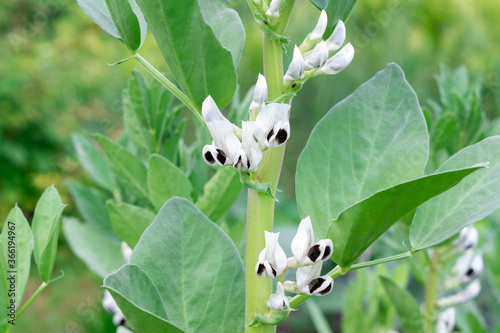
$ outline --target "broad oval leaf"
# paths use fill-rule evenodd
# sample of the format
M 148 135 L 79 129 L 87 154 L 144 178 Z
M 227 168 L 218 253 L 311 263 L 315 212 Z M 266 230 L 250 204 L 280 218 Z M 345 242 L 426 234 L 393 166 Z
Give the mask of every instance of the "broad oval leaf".
M 152 280 L 162 298 L 169 321 L 186 332 L 244 332 L 244 275 L 242 262 L 234 245 L 227 235 L 208 219 L 188 200 L 179 198 L 172 198 L 162 208 L 151 225 L 144 233 L 132 254 L 131 263 L 138 265 Z
M 439 172 L 462 167 L 472 163 L 483 162 L 489 162 L 488 168 L 481 170 L 466 179 L 454 188 L 429 201 L 417 209 L 410 230 L 410 239 L 413 250 L 418 250 L 438 244 L 455 234 L 465 227 L 487 216 L 500 208 L 500 136 L 496 136 L 485 139 L 476 144 L 463 149 L 448 159 L 438 170 Z
M 35 259 L 42 281 L 49 282 L 54 265 L 57 252 L 57 245 L 62 212 L 65 206 L 62 202 L 58 192 L 54 186 L 49 186 L 42 194 L 35 208 L 32 224 L 32 228 L 34 240 L 34 249 Z
M 165 332 L 172 333 L 179 333 L 184 332 L 169 322 L 163 305 L 163 301 L 150 277 L 136 265 L 126 264 L 115 273 L 107 277 L 104 281 L 104 285 L 109 291 L 127 319 L 128 322 L 132 329 L 137 333 Z
M 343 210 L 381 190 L 422 175 L 427 161 L 429 146 L 429 140 L 426 124 L 415 93 L 406 81 L 400 67 L 395 64 L 390 64 L 343 101 L 333 107 L 314 129 L 305 148 L 298 161 L 296 177 L 296 192 L 299 211 L 302 218 L 310 215 L 313 223 L 314 231 L 317 237 L 324 238 L 331 223 Z
M 200 9 L 199 0 L 137 0 L 139 5 L 153 33 L 167 64 L 179 86 L 190 99 L 201 109 L 201 104 L 208 95 L 212 96 L 220 108 L 228 104 L 232 97 L 236 88 L 236 74 L 232 56 L 229 50 L 223 47 L 210 26 L 204 19 Z
M 358 257 L 377 239 L 395 223 L 405 215 L 431 198 L 447 190 L 455 185 L 468 175 L 485 165 L 480 164 L 468 168 L 433 174 L 400 184 L 376 193 L 372 196 L 359 202 L 343 211 L 338 218 L 332 222 L 328 232 L 328 238 L 332 239 L 334 248 L 331 258 L 340 266 L 345 268 L 351 266 Z
M 383 286 L 393 305 L 400 319 L 402 332 L 405 333 L 424 333 L 424 326 L 423 315 L 420 310 L 419 305 L 415 298 L 407 291 L 403 289 L 390 279 L 385 277 L 380 277 Z

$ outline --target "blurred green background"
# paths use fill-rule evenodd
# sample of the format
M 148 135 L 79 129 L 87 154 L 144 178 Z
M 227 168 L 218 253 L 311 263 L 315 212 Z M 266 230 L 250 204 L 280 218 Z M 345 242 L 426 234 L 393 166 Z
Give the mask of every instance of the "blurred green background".
M 0 11 L 0 216 L 5 217 L 9 209 L 17 202 L 26 214 L 32 214 L 36 201 L 44 188 L 55 183 L 68 207 L 66 214 L 77 215 L 66 185 L 68 180 L 77 179 L 86 181 L 71 148 L 70 136 L 71 132 L 101 133 L 117 138 L 122 131 L 120 94 L 132 69 L 139 66 L 130 61 L 113 68 L 107 65 L 129 56 L 127 49 L 96 26 L 80 9 L 75 0 L 3 0 Z M 407 79 L 416 91 L 422 105 L 427 106 L 429 99 L 439 99 L 435 79 L 441 63 L 453 69 L 464 64 L 473 78 L 483 78 L 483 108 L 490 119 L 499 116 L 500 36 L 500 7 L 496 0 L 479 0 L 474 2 L 463 0 L 359 0 L 347 25 L 347 40 L 355 46 L 356 54 L 351 65 L 339 75 L 319 78 L 308 82 L 294 101 L 291 118 L 292 134 L 288 147 L 280 185 L 284 198 L 278 206 L 278 219 L 284 222 L 297 223 L 294 205 L 294 177 L 296 161 L 314 125 L 333 105 L 347 96 L 391 61 L 398 63 L 405 71 Z M 65 277 L 52 285 L 41 295 L 24 315 L 12 332 L 113 332 L 111 317 L 101 309 L 101 281 L 92 275 L 73 255 L 62 238 L 55 272 L 64 271 Z M 262 67 L 261 35 L 253 21 L 245 1 L 233 0 L 231 4 L 242 16 L 247 35 L 245 47 L 238 71 L 240 84 L 243 92 L 253 85 Z M 299 0 L 287 31 L 292 40 L 285 62 L 285 69 L 289 61 L 293 44 L 299 44 L 316 23 L 319 12 L 307 0 Z M 140 53 L 160 70 L 164 60 L 150 35 Z M 25 294 L 30 295 L 40 283 L 34 276 Z

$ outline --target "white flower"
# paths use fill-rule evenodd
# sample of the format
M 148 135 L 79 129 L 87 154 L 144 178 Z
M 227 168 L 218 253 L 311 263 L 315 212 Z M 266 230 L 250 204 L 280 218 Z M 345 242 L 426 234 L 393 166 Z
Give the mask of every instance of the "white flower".
M 333 32 L 330 36 L 326 41 L 326 42 L 329 52 L 332 52 L 338 50 L 343 44 L 345 40 L 346 36 L 346 31 L 344 23 L 341 19 L 337 24 Z
M 447 307 L 467 302 L 475 298 L 479 293 L 481 289 L 480 280 L 476 279 L 468 285 L 462 290 L 453 295 L 439 299 L 437 302 L 438 307 Z
M 278 281 L 276 289 L 276 293 L 272 295 L 267 303 L 268 306 L 273 309 L 279 311 L 285 310 L 289 310 L 290 308 L 289 300 L 285 294 L 283 285 L 279 282 Z
M 304 78 L 305 65 L 304 60 L 300 51 L 296 44 L 295 46 L 292 60 L 285 75 L 283 79 L 286 81 L 293 81 Z
M 281 275 L 285 268 L 286 268 L 287 260 L 286 254 L 278 243 L 279 233 L 274 233 L 265 231 L 265 241 L 266 245 L 259 255 L 259 259 L 255 269 L 256 274 L 260 277 L 273 278 Z
M 328 58 L 329 53 L 327 44 L 323 41 L 321 41 L 312 51 L 309 55 L 306 56 L 304 60 L 306 69 L 313 69 L 322 67 L 324 65 Z
M 208 96 L 203 103 L 202 108 L 202 114 L 207 127 L 211 134 L 213 139 L 212 145 L 206 145 L 203 149 L 203 156 L 206 162 L 211 165 L 217 164 L 221 166 L 232 164 L 236 155 L 240 149 L 241 145 L 233 130 L 233 125 L 223 116 L 211 96 Z
M 333 250 L 333 242 L 329 239 L 323 239 L 314 244 L 314 234 L 310 218 L 309 216 L 304 219 L 300 223 L 296 234 L 291 243 L 291 250 L 300 265 L 309 265 L 321 261 L 329 260 Z
M 133 332 L 124 326 L 118 326 L 116 332 L 117 333 L 133 333 Z
M 455 325 L 455 321 L 456 309 L 452 307 L 451 307 L 440 313 L 438 317 L 436 328 L 436 333 L 450 333 L 452 332 Z
M 478 237 L 478 232 L 476 228 L 472 226 L 468 226 L 460 231 L 459 237 L 452 242 L 452 246 L 455 248 L 458 253 L 462 253 L 469 249 L 473 248 L 477 246 L 479 235 Z
M 130 263 L 130 259 L 132 254 L 132 250 L 125 241 L 122 241 L 121 245 L 121 249 L 122 253 L 125 263 Z
M 255 171 L 257 168 L 262 158 L 262 152 L 254 138 L 254 122 L 250 121 L 244 122 L 242 124 L 242 143 L 241 148 L 235 158 L 235 160 L 233 165 L 234 169 L 241 171 Z
M 345 69 L 351 62 L 354 56 L 354 47 L 349 43 L 343 47 L 339 52 L 330 58 L 323 64 L 319 70 L 321 73 L 333 75 L 338 73 Z
M 328 23 L 327 14 L 325 10 L 322 10 L 318 21 L 315 27 L 309 36 L 309 41 L 312 43 L 316 43 L 321 40 L 323 35 L 325 32 Z
M 470 281 L 479 275 L 482 271 L 484 266 L 483 261 L 481 254 L 475 253 L 468 251 L 462 256 L 458 258 L 456 264 L 458 272 L 458 279 L 460 283 L 466 283 Z
M 321 261 L 312 265 L 298 268 L 296 272 L 296 287 L 299 293 L 310 295 L 319 295 L 324 296 L 331 292 L 333 285 L 333 279 L 329 276 L 321 276 L 322 263 Z
M 291 106 L 287 104 L 271 103 L 272 104 L 265 105 L 257 116 L 255 121 L 254 134 L 259 143 L 262 147 L 271 148 L 279 146 L 283 144 L 288 140 L 290 133 L 290 126 L 288 118 L 288 112 Z
M 102 304 L 105 310 L 112 314 L 113 314 L 113 324 L 116 326 L 125 325 L 127 322 L 125 317 L 108 290 L 104 290 L 104 296 L 102 302 Z
M 253 98 L 249 109 L 250 109 L 251 112 L 259 112 L 264 105 L 268 95 L 268 89 L 266 80 L 264 76 L 260 74 L 259 74 L 257 82 L 254 89 Z
M 272 0 L 266 13 L 266 15 L 270 18 L 278 18 L 279 16 L 279 14 L 280 0 Z

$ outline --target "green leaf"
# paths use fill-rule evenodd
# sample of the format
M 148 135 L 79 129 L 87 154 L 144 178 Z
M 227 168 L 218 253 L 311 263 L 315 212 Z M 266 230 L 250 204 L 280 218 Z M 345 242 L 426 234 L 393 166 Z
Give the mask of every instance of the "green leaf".
M 296 177 L 296 191 L 298 207 L 301 217 L 311 216 L 314 231 L 318 238 L 324 238 L 331 223 L 344 209 L 372 195 L 376 192 L 418 177 L 422 175 L 427 161 L 429 146 L 429 140 L 426 124 L 416 96 L 414 92 L 404 78 L 402 70 L 395 64 L 390 64 L 343 101 L 333 107 L 314 129 L 305 148 L 298 161 Z
M 241 20 L 238 14 L 235 10 L 226 7 L 227 1 L 225 0 L 198 0 L 202 16 L 204 20 L 211 28 L 216 37 L 224 48 L 230 51 L 232 55 L 234 66 L 237 67 L 242 53 L 245 40 L 245 31 Z
M 270 312 L 265 315 L 255 315 L 255 316 L 251 322 L 246 326 L 251 327 L 257 327 L 269 325 L 277 325 L 286 319 L 289 315 L 292 310 L 288 310 L 278 311 L 271 309 Z
M 210 180 L 205 185 L 203 195 L 197 199 L 196 205 L 207 217 L 213 221 L 217 221 L 227 213 L 239 196 L 241 192 L 242 186 L 240 180 L 239 173 L 231 168 L 220 168 Z
M 142 270 L 138 266 L 127 264 L 115 273 L 107 277 L 104 281 L 104 285 L 109 291 L 126 317 L 131 328 L 137 333 L 165 332 L 174 333 L 183 331 L 167 321 L 167 315 L 163 305 L 163 301 L 150 277 Z
M 424 327 L 423 316 L 419 309 L 419 305 L 413 296 L 407 291 L 403 289 L 391 280 L 385 277 L 379 277 L 383 285 L 393 304 L 400 319 L 402 331 L 404 333 L 424 333 Z
M 328 238 L 332 239 L 334 246 L 332 258 L 340 267 L 348 267 L 376 240 L 395 223 L 406 214 L 431 198 L 451 188 L 472 172 L 484 167 L 484 165 L 477 165 L 468 168 L 428 175 L 381 191 L 366 199 L 359 202 L 343 211 L 338 218 L 332 222 L 328 232 Z
M 134 248 L 139 240 L 144 231 L 152 222 L 154 220 L 155 214 L 146 209 L 126 203 L 121 203 L 119 204 L 112 200 L 111 200 L 106 203 L 112 226 L 118 236 L 122 239 L 132 248 Z
M 7 217 L 0 237 L 2 244 L 6 249 L 10 246 L 9 242 L 13 242 L 15 247 L 15 265 L 13 269 L 9 267 L 6 272 L 9 271 L 16 271 L 16 286 L 15 295 L 16 309 L 19 309 L 28 280 L 30 271 L 31 260 L 31 256 L 33 248 L 33 236 L 29 224 L 20 208 L 16 206 L 17 207 L 12 208 Z M 11 234 L 8 233 L 12 230 Z
M 179 198 L 172 198 L 162 208 L 151 225 L 145 232 L 133 252 L 131 262 L 139 266 L 151 279 L 158 290 L 163 302 L 169 321 L 186 332 L 243 332 L 244 324 L 244 275 L 242 262 L 234 245 L 227 235 L 208 219 L 188 200 Z
M 112 192 L 117 188 L 115 178 L 105 158 L 90 139 L 78 133 L 73 133 L 72 136 L 73 145 L 80 163 L 89 176 L 100 186 Z
M 65 206 L 62 202 L 58 192 L 54 186 L 49 186 L 43 193 L 36 205 L 32 223 L 32 227 L 34 239 L 34 249 L 35 259 L 42 281 L 48 282 L 52 272 L 57 252 L 57 246 L 61 215 Z
M 152 201 L 158 211 L 166 201 L 175 196 L 186 198 L 191 200 L 191 193 L 193 189 L 189 180 L 182 170 L 161 155 L 154 154 L 150 156 L 149 163 L 149 168 L 147 178 L 148 186 Z
M 141 46 L 141 28 L 139 21 L 128 0 L 105 0 L 111 16 L 116 28 L 118 31 L 122 41 L 130 50 L 135 51 Z
M 78 4 L 87 15 L 98 25 L 105 31 L 116 38 L 120 39 L 121 37 L 114 23 L 107 5 L 105 0 L 77 0 Z
M 89 186 L 85 186 L 75 182 L 69 182 L 68 186 L 71 194 L 76 206 L 84 221 L 92 225 L 97 230 L 107 235 L 107 237 L 116 238 L 116 236 L 112 228 L 105 204 L 110 198 L 110 196 L 103 192 L 95 188 Z
M 111 168 L 112 170 L 123 185 L 135 195 L 141 199 L 149 201 L 149 197 L 147 187 L 147 172 L 146 168 L 139 159 L 124 148 L 112 142 L 105 137 L 99 135 L 95 138 L 105 151 Z
M 489 162 L 488 168 L 480 171 L 469 177 L 454 188 L 426 203 L 417 209 L 410 230 L 410 239 L 413 250 L 423 249 L 440 243 L 458 232 L 465 227 L 487 216 L 500 208 L 500 135 L 486 139 L 476 144 L 463 149 L 447 160 L 438 170 L 439 172 L 460 168 L 467 165 L 484 161 Z
M 212 29 L 205 21 L 200 10 L 199 1 L 171 0 L 137 0 L 141 8 L 169 67 L 181 90 L 200 108 L 203 101 L 208 95 L 212 96 L 217 104 L 221 108 L 228 104 L 231 99 L 236 88 L 236 74 L 232 56 L 230 51 L 223 47 L 217 38 Z
M 63 220 L 63 231 L 66 239 L 73 253 L 84 262 L 90 270 L 102 278 L 114 272 L 125 263 L 121 249 L 121 242 L 116 238 L 110 238 L 101 232 L 93 228 L 88 224 L 81 223 L 75 218 L 65 217 Z
M 317 8 L 321 9 L 325 9 L 328 17 L 328 25 L 325 34 L 326 37 L 329 37 L 338 21 L 341 20 L 345 22 L 347 21 L 353 9 L 357 2 L 357 0 L 310 0 Z

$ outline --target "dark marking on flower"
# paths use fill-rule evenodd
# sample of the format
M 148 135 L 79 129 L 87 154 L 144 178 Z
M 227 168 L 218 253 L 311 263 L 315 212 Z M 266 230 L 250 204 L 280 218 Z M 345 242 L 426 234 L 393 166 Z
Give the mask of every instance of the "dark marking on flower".
M 326 246 L 325 249 L 322 259 L 323 260 L 324 260 L 328 259 L 331 253 L 331 248 L 328 246 Z
M 274 133 L 274 131 L 275 130 L 271 129 L 267 136 L 267 137 L 268 142 L 273 135 Z
M 286 303 L 287 302 L 283 301 L 283 306 L 282 304 L 283 308 L 286 308 Z
M 207 151 L 204 156 L 206 161 L 210 164 L 214 164 L 215 162 L 215 160 L 211 152 L 209 151 Z
M 313 280 L 312 280 L 309 285 L 309 291 L 312 295 L 317 289 L 319 289 L 325 280 L 322 278 L 318 278 Z
M 276 141 L 277 139 L 278 144 L 282 144 L 283 143 L 287 140 L 288 136 L 288 134 L 286 130 L 282 129 L 280 129 L 277 134 L 276 137 Z
M 227 158 L 225 154 L 221 149 L 217 149 L 217 159 L 220 163 L 224 165 L 226 161 Z
M 316 262 L 316 261 L 319 257 L 321 254 L 320 246 L 318 245 L 314 245 L 314 246 L 310 248 L 307 255 L 312 262 Z
M 331 291 L 332 287 L 332 283 L 330 283 L 325 289 L 319 292 L 320 295 L 325 295 L 329 293 Z
M 250 169 L 250 162 L 247 158 L 247 169 Z
M 264 273 L 265 268 L 264 264 L 259 264 L 257 271 L 258 276 L 259 275 L 262 275 L 263 271 Z
M 466 276 L 471 277 L 475 275 L 475 270 L 473 268 L 469 268 L 466 273 Z
M 277 273 L 275 269 L 271 266 L 273 276 L 276 277 L 277 275 Z

